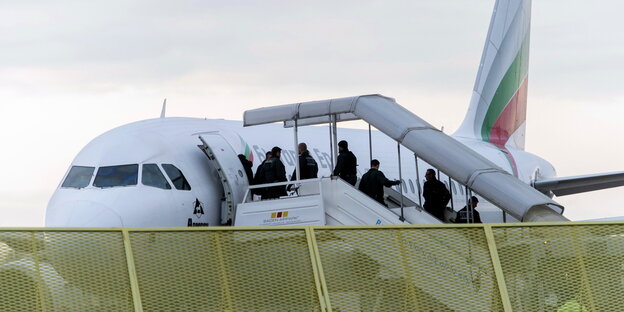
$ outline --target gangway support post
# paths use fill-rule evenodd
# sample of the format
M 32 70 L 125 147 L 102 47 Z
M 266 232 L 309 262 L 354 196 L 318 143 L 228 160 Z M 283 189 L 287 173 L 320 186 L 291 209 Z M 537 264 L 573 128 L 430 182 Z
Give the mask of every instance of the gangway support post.
M 335 114 L 333 114 L 332 117 L 332 138 L 334 150 L 333 157 L 332 162 L 333 160 L 333 165 L 334 167 L 337 163 L 338 148 L 337 135 L 337 118 Z M 331 168 L 333 174 L 333 171 L 335 167 Z
M 422 208 L 422 200 L 421 187 L 420 178 L 418 161 L 418 157 L 416 153 L 414 153 L 415 162 L 416 174 L 416 184 L 418 191 L 418 198 L 420 207 Z
M 404 209 L 403 188 L 403 184 L 402 186 L 403 181 L 402 176 L 401 155 L 401 146 L 399 142 L 397 142 L 398 159 L 399 177 L 400 185 L 399 183 L 400 199 L 400 204 L 401 212 L 400 221 L 405 221 L 404 214 Z
M 330 175 L 333 174 L 333 169 L 335 168 L 334 157 L 334 153 L 335 153 L 334 149 L 332 131 L 333 123 L 331 118 L 330 116 L 330 120 L 328 124 L 329 134 L 330 154 L 331 167 L 330 170 Z
M 298 153 L 299 153 L 298 148 L 298 121 L 296 118 L 294 121 L 294 125 L 293 129 L 294 133 L 294 149 L 296 156 L 295 154 L 296 174 L 296 179 L 297 181 L 301 180 L 300 175 L 301 175 L 299 158 Z
M 372 154 L 372 135 L 371 126 L 372 125 L 368 124 L 368 128 L 369 142 L 369 163 L 372 162 L 373 159 Z

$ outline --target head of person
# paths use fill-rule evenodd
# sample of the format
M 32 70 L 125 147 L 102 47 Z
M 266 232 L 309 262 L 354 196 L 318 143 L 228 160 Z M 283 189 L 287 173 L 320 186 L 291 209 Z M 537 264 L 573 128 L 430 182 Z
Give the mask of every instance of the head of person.
M 245 160 L 246 162 L 247 158 L 244 156 L 246 155 L 240 154 L 238 154 L 238 158 L 242 161 Z
M 470 199 L 471 205 L 472 208 L 476 208 L 478 203 L 479 203 L 479 201 L 477 197 L 476 196 L 472 196 Z
M 307 151 L 307 147 L 306 143 L 299 143 L 298 146 L 298 153 L 301 154 L 302 154 Z
M 379 169 L 380 162 L 376 159 L 373 159 L 371 162 L 371 168 L 378 169 Z
M 268 152 L 266 152 L 265 157 L 266 160 L 270 159 L 272 156 L 272 152 L 270 151 Z
M 281 154 L 281 148 L 276 146 L 274 147 L 273 147 L 271 151 L 272 157 L 279 158 L 280 158 Z
M 340 152 L 344 151 L 348 151 L 348 142 L 344 140 L 342 140 L 338 143 L 338 147 Z
M 426 174 L 425 172 L 425 177 L 427 181 L 435 180 L 436 178 L 436 174 L 435 170 L 431 169 L 427 169 Z

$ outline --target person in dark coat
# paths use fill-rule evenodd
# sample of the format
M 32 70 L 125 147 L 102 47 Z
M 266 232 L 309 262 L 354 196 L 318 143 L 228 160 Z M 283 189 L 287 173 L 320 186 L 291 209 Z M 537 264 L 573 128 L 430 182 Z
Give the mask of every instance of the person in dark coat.
M 263 167 L 264 177 L 264 183 L 272 183 L 283 182 L 287 181 L 285 169 L 284 165 L 280 159 L 281 153 L 281 148 L 274 146 L 271 152 L 272 156 L 269 161 L 265 163 Z M 287 195 L 286 190 L 286 184 L 281 186 L 268 187 L 265 196 L 262 197 L 262 199 L 267 199 L 278 198 Z
M 339 154 L 337 158 L 337 162 L 333 174 L 334 176 L 338 176 L 344 180 L 352 185 L 355 185 L 357 181 L 357 172 L 356 168 L 357 164 L 357 159 L 355 155 L 348 149 L 348 142 L 343 140 L 338 143 L 339 150 Z
M 380 162 L 376 159 L 371 160 L 371 167 L 368 172 L 363 175 L 360 181 L 359 190 L 366 194 L 377 201 L 382 205 L 387 206 L 384 201 L 383 197 L 384 193 L 383 186 L 389 187 L 400 184 L 400 181 L 392 181 L 386 178 L 383 172 L 379 170 Z
M 301 180 L 306 179 L 317 178 L 318 170 L 318 165 L 314 158 L 312 157 L 307 149 L 306 143 L 299 143 L 298 147 L 299 159 L 299 164 L 301 172 L 300 177 Z M 291 176 L 291 181 L 296 180 L 296 167 Z
M 249 185 L 251 185 L 253 181 L 253 170 L 252 172 L 253 163 L 246 158 L 243 154 L 238 154 L 238 157 L 245 171 L 246 175 L 248 179 Z
M 255 185 L 262 184 L 266 183 L 264 177 L 264 169 L 265 164 L 269 161 L 272 156 L 271 150 L 270 152 L 266 152 L 265 156 L 265 160 L 260 164 L 256 170 L 252 184 Z M 266 189 L 267 188 L 260 188 L 258 189 L 253 189 L 252 192 L 253 194 L 262 196 L 261 197 L 261 198 L 265 197 Z
M 457 212 L 455 223 L 482 223 L 479 212 L 475 209 L 479 201 L 477 197 L 473 196 L 470 199 L 470 207 L 467 205 Z
M 428 169 L 425 176 L 426 180 L 423 187 L 423 196 L 425 200 L 424 207 L 425 211 L 426 211 L 440 220 L 444 222 L 444 211 L 450 199 L 450 193 L 444 184 L 436 178 L 436 172 L 432 169 Z

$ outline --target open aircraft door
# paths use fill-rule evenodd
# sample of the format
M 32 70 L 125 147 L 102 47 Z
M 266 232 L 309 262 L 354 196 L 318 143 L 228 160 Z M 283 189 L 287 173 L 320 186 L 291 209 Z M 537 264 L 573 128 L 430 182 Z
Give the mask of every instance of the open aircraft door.
M 242 201 L 249 184 L 245 171 L 237 155 L 229 143 L 220 135 L 216 134 L 207 134 L 198 137 L 202 144 L 198 146 L 206 155 L 216 169 L 223 187 L 224 195 L 222 199 L 221 212 L 221 224 L 233 224 L 236 206 Z

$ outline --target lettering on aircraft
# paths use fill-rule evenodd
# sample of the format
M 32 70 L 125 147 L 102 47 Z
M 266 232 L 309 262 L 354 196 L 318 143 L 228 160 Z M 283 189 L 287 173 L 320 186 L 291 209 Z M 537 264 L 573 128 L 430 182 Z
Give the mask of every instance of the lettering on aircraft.
M 323 157 L 327 163 L 328 164 L 328 168 L 329 167 L 331 163 L 331 159 L 329 155 L 330 154 L 325 153 L 327 152 L 322 152 Z
M 294 166 L 294 161 L 291 154 L 290 155 L 290 151 L 286 150 L 282 150 L 281 157 L 282 155 L 281 159 L 286 162 L 289 166 Z
M 322 168 L 328 168 L 329 166 L 329 162 L 326 161 L 322 154 L 324 154 L 317 149 L 318 148 L 313 148 L 313 151 L 319 161 L 319 165 L 320 164 Z
M 330 168 L 331 163 L 331 159 L 330 155 L 325 152 L 323 152 L 316 148 L 312 148 L 311 156 L 317 161 L 321 168 Z M 295 158 L 297 154 L 292 150 L 286 150 L 282 150 L 282 155 L 281 159 L 286 165 L 291 166 L 295 166 Z M 252 147 L 258 157 L 260 163 L 265 160 L 265 155 L 267 151 L 257 145 L 252 145 Z
M 187 223 L 187 227 L 205 226 L 209 226 L 209 223 L 199 222 L 194 222 L 192 218 L 188 218 Z
M 259 161 L 260 163 L 264 161 L 265 159 L 266 150 L 262 148 L 261 149 L 258 145 L 254 145 L 252 146 L 254 150 L 258 156 Z

